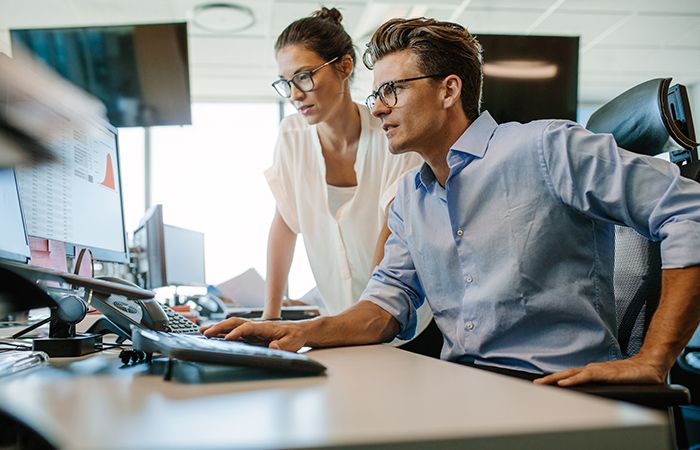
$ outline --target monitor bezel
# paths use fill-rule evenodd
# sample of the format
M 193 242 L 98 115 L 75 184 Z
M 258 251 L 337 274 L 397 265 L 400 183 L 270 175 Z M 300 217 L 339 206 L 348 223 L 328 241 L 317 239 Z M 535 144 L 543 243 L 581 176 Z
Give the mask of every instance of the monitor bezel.
M 0 249 L 0 260 L 3 260 L 17 262 L 24 264 L 29 264 L 31 261 L 31 249 L 29 241 L 29 237 L 27 233 L 27 229 L 21 197 L 19 190 L 19 186 L 15 170 L 12 168 L 7 168 L 4 170 L 10 170 L 14 179 L 15 189 L 17 196 L 23 228 L 26 247 L 29 251 L 29 256 L 23 254 L 19 254 Z

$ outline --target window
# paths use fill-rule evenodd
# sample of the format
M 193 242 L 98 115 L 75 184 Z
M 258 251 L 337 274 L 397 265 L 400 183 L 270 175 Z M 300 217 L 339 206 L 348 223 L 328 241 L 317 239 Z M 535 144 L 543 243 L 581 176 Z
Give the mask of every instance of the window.
M 192 105 L 193 124 L 189 126 L 157 127 L 152 129 L 152 204 L 163 203 L 164 223 L 205 232 L 207 283 L 218 284 L 253 267 L 265 278 L 266 270 L 267 236 L 276 205 L 262 173 L 271 165 L 279 126 L 279 103 L 202 103 Z M 143 129 L 122 129 L 120 138 L 123 173 L 125 213 L 127 230 L 134 231 L 144 211 L 143 176 Z M 297 299 L 315 285 L 300 237 L 289 279 L 289 296 Z

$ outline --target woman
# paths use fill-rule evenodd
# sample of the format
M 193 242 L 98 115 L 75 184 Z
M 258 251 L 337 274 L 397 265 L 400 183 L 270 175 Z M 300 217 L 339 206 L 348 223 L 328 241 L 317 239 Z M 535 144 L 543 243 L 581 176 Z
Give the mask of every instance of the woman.
M 421 160 L 415 155 L 391 156 L 380 122 L 370 114 L 365 106 L 354 103 L 351 98 L 349 84 L 355 62 L 355 52 L 351 39 L 341 25 L 342 16 L 337 9 L 322 8 L 311 16 L 293 22 L 278 37 L 275 48 L 280 78 L 272 84 L 280 95 L 290 100 L 299 113 L 282 120 L 273 166 L 264 172 L 276 201 L 276 210 L 269 234 L 265 309 L 263 319 L 278 319 L 293 255 L 297 234 L 302 233 L 310 265 L 324 306 L 328 313 L 335 314 L 349 307 L 358 300 L 367 283 L 373 269 L 382 258 L 384 244 L 390 233 L 386 225 L 386 211 L 395 193 L 395 183 L 404 173 L 418 165 Z

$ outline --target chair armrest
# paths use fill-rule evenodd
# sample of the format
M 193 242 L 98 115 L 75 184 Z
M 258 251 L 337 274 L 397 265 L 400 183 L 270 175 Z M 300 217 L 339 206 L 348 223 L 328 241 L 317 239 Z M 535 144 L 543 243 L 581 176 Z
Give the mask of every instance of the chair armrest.
M 629 402 L 648 407 L 659 409 L 666 409 L 672 407 L 690 404 L 690 391 L 684 386 L 672 384 L 626 384 L 622 385 L 606 384 L 587 384 L 568 388 L 576 391 L 611 399 Z

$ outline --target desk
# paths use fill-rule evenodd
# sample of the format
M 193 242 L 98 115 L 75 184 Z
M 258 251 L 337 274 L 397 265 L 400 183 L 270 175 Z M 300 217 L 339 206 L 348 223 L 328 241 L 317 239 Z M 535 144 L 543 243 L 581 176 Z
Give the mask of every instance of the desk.
M 99 355 L 73 363 L 82 374 L 69 374 L 54 368 L 43 368 L 20 377 L 5 378 L 0 385 L 0 408 L 47 437 L 49 441 L 65 449 L 169 449 L 358 448 L 445 449 L 464 448 L 493 449 L 595 449 L 612 448 L 659 449 L 668 448 L 668 426 L 663 413 L 544 386 L 420 356 L 384 345 L 315 350 L 308 355 L 328 366 L 327 376 L 194 385 L 165 382 L 156 376 L 140 376 L 123 370 L 117 375 L 88 374 L 115 364 L 114 357 Z

